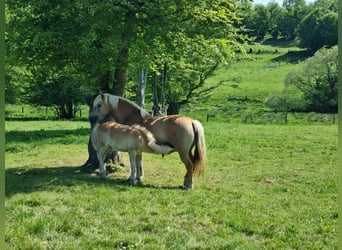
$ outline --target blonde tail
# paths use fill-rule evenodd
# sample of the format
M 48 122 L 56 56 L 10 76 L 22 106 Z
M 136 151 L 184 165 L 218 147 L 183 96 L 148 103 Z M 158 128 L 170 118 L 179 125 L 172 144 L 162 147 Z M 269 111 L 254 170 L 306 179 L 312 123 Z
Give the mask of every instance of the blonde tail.
M 204 130 L 202 125 L 199 121 L 195 120 L 193 120 L 192 124 L 194 129 L 195 137 L 195 144 L 193 168 L 193 172 L 203 177 L 205 165 L 207 163 L 206 146 L 204 134 Z

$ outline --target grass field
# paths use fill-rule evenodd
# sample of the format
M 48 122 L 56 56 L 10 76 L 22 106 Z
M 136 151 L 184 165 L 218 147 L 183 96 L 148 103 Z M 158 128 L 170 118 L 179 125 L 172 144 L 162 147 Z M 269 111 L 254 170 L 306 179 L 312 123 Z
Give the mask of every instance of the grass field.
M 144 153 L 145 176 L 143 187 L 131 187 L 126 181 L 129 175 L 128 156 L 124 154 L 125 167 L 117 166 L 107 180 L 103 181 L 95 174 L 83 173 L 79 168 L 87 159 L 87 145 L 90 129 L 86 120 L 87 108 L 83 106 L 82 117 L 72 121 L 52 121 L 53 113 L 49 110 L 24 106 L 24 114 L 19 106 L 14 105 L 6 106 L 6 193 L 5 198 L 6 220 L 5 236 L 7 249 L 337 249 L 337 181 L 336 154 L 338 133 L 333 114 L 290 114 L 288 125 L 283 124 L 282 115 L 274 113 L 263 106 L 264 101 L 273 92 L 283 88 L 283 80 L 288 72 L 300 66 L 297 62 L 306 58 L 300 53 L 288 53 L 299 50 L 292 44 L 268 41 L 263 45 L 253 45 L 253 54 L 228 67 L 223 65 L 216 75 L 210 79 L 209 84 L 215 84 L 223 80 L 224 84 L 193 104 L 183 108 L 181 113 L 202 121 L 205 130 L 208 153 L 208 162 L 204 177 L 194 179 L 195 189 L 190 191 L 181 190 L 185 168 L 177 154 L 162 157 Z M 211 118 L 206 122 L 208 113 Z
M 153 155 L 144 154 L 145 177 L 143 187 L 131 187 L 125 182 L 129 172 L 128 167 L 117 167 L 115 172 L 105 181 L 101 181 L 98 176 L 80 172 L 79 166 L 87 159 L 88 124 L 83 122 L 41 121 L 6 122 L 6 239 L 7 249 L 286 249 L 334 249 L 337 245 L 336 227 L 337 215 L 337 184 L 336 161 L 337 125 L 266 125 L 232 124 L 217 122 L 203 123 L 205 127 L 209 160 L 204 178 L 194 178 L 195 190 L 185 191 L 180 189 L 185 169 L 175 153 L 163 158 Z M 124 155 L 126 164 L 128 156 Z

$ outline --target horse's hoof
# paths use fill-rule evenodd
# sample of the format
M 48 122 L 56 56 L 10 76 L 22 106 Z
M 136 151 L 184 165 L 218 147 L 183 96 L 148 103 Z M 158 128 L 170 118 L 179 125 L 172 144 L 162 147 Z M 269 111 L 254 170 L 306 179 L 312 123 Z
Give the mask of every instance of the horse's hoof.
M 187 185 L 183 185 L 182 189 L 185 190 L 189 190 L 190 188 L 190 190 L 194 189 L 194 185 L 188 186 Z
M 129 181 L 131 185 L 132 186 L 136 186 L 136 181 L 134 180 L 129 179 Z

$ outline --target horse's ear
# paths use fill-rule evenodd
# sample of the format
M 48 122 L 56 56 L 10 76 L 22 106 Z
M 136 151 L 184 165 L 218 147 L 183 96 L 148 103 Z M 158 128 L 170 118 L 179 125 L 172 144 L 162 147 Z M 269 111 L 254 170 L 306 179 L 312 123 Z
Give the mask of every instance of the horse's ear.
M 105 98 L 105 95 L 102 93 L 101 94 L 101 98 L 103 102 Z

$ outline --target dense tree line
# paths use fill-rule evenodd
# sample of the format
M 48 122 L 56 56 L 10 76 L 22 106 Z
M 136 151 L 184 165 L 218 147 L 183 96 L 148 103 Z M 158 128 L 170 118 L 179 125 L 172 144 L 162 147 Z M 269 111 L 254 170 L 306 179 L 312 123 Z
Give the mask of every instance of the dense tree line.
M 87 0 L 77 1 L 34 1 L 30 0 L 18 1 L 8 0 L 6 4 L 7 31 L 6 35 L 7 61 L 6 102 L 23 101 L 38 105 L 53 106 L 61 118 L 72 118 L 79 104 L 87 95 L 100 92 L 106 92 L 118 95 L 129 95 L 130 87 L 129 81 L 137 83 L 142 71 L 153 86 L 155 104 L 168 103 L 170 113 L 177 113 L 182 104 L 206 90 L 203 86 L 206 79 L 211 76 L 219 63 L 231 60 L 234 51 L 244 39 L 244 35 L 240 32 L 241 12 L 241 3 L 235 0 L 212 0 L 188 1 L 184 0 L 164 1 L 125 0 L 99 1 Z
M 316 51 L 324 46 L 332 46 L 337 44 L 337 22 L 338 18 L 337 9 L 338 0 L 318 0 L 313 3 L 307 4 L 306 5 L 305 0 L 284 0 L 282 6 L 275 2 L 271 2 L 266 6 L 259 4 L 254 4 L 251 2 L 246 2 L 246 17 L 243 22 L 250 36 L 260 40 L 269 34 L 274 38 L 282 37 L 288 39 L 293 39 L 298 38 L 300 42 L 299 45 L 304 48 L 310 49 Z

